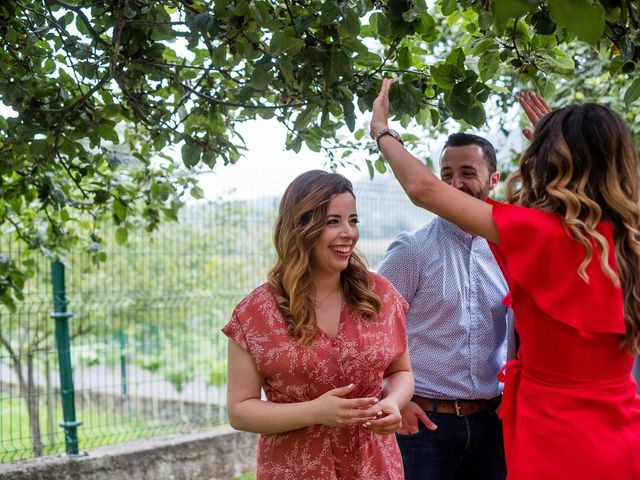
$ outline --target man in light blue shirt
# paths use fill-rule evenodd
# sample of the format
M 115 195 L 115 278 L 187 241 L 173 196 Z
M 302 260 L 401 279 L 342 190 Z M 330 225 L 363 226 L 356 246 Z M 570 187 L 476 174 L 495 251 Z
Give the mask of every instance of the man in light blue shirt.
M 485 239 L 473 236 L 441 218 L 437 217 L 418 230 L 400 235 L 391 243 L 378 272 L 389 279 L 411 306 L 406 316 L 410 358 L 415 378 L 415 397 L 402 411 L 403 426 L 398 435 L 407 480 L 463 480 L 468 479 L 503 480 L 506 476 L 501 423 L 495 412 L 500 402 L 502 388 L 497 379 L 497 373 L 508 357 L 509 310 L 502 302 L 508 291 L 506 283 Z M 496 157 L 494 147 L 482 137 L 462 133 L 449 136 L 441 160 L 441 180 L 475 197 L 485 200 L 499 180 L 500 173 L 496 171 Z

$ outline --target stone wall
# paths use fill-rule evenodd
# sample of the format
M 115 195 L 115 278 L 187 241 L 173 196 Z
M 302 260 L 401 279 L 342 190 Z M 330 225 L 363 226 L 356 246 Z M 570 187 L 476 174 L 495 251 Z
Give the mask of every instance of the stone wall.
M 255 452 L 257 435 L 233 430 L 228 426 L 222 426 L 203 432 L 150 439 L 97 448 L 85 455 L 72 458 L 64 456 L 51 456 L 7 464 L 0 464 L 0 480 L 225 480 L 255 470 Z

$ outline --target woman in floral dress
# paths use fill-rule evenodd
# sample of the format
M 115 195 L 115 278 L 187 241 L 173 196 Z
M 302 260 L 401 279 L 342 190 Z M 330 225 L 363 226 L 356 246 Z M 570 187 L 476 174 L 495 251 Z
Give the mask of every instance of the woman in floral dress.
M 358 237 L 356 205 L 351 183 L 341 175 L 315 170 L 298 176 L 287 189 L 281 201 L 274 231 L 277 259 L 267 282 L 253 291 L 237 306 L 223 331 L 229 338 L 228 383 L 228 414 L 231 425 L 236 429 L 260 433 L 257 457 L 257 479 L 308 480 L 397 480 L 404 478 L 401 458 L 394 434 L 401 426 L 400 409 L 410 400 L 413 390 L 413 379 L 406 347 L 405 314 L 408 304 L 387 280 L 367 270 L 363 261 L 354 250 Z

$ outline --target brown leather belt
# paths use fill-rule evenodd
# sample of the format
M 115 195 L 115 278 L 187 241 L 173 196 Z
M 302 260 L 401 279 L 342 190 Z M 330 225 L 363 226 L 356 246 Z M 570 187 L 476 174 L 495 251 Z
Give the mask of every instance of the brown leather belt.
M 461 417 L 490 410 L 495 410 L 499 405 L 502 397 L 498 396 L 491 399 L 465 400 L 438 400 L 421 397 L 413 395 L 412 401 L 419 405 L 425 412 L 433 412 L 449 414 L 454 414 Z

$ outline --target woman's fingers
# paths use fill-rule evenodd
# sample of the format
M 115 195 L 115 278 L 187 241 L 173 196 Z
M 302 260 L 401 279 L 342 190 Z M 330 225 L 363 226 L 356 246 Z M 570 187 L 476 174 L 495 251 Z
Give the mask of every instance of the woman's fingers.
M 548 104 L 544 99 L 533 92 L 526 92 L 522 91 L 519 96 L 518 101 L 534 128 L 540 120 L 546 115 L 552 111 Z M 533 131 L 526 127 L 522 132 L 525 137 L 531 142 L 533 138 Z
M 518 100 L 526 115 L 533 125 L 535 125 L 539 119 L 539 116 L 537 110 L 534 106 L 532 102 L 526 92 L 521 92 Z
M 342 387 L 338 387 L 327 392 L 326 393 L 326 394 L 335 396 L 340 397 L 341 397 L 351 392 L 354 388 L 354 384 L 350 384 Z
M 530 119 L 534 124 L 547 114 L 551 112 L 551 109 L 545 100 L 533 92 L 522 92 L 520 95 L 519 101 Z
M 382 416 L 381 418 L 369 420 L 365 422 L 364 426 L 377 433 L 392 433 L 397 431 L 401 428 L 402 424 L 400 415 L 392 414 L 388 414 L 390 415 Z
M 530 92 L 530 96 L 534 105 L 537 109 L 540 118 L 547 114 L 551 112 L 551 109 L 543 97 L 537 95 L 533 92 Z
M 523 135 L 530 141 L 533 141 L 533 132 L 531 129 L 527 128 L 526 128 L 522 130 Z
M 348 399 L 344 399 L 343 404 L 344 408 L 357 409 L 365 415 L 373 416 L 369 412 L 371 407 L 376 404 L 378 400 L 373 397 L 364 397 L 366 398 Z

